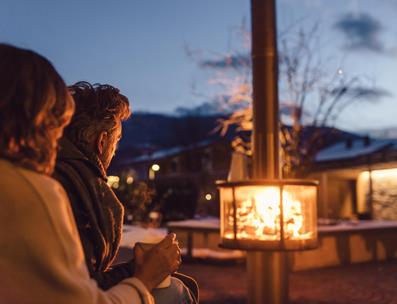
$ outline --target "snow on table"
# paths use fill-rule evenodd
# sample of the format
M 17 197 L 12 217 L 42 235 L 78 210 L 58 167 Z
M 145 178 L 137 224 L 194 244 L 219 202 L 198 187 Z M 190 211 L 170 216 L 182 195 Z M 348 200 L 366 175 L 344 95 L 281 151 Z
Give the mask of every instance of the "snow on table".
M 182 248 L 182 254 L 186 255 L 189 258 L 200 258 L 204 259 L 225 260 L 232 260 L 239 259 L 245 256 L 245 252 L 238 250 L 233 250 L 218 248 L 220 249 L 202 248 L 198 248 L 194 246 L 193 241 L 194 239 L 193 234 L 202 234 L 206 235 L 209 233 L 215 233 L 219 234 L 220 226 L 220 222 L 219 218 L 213 217 L 206 217 L 204 218 L 199 218 L 180 221 L 176 221 L 168 222 L 167 226 L 170 231 L 183 231 L 187 232 L 187 239 L 186 248 Z
M 337 233 L 347 232 L 345 233 L 360 232 L 390 229 L 397 229 L 397 221 L 370 220 L 362 220 L 358 221 L 342 221 L 334 225 L 319 225 L 318 230 L 319 234 Z
M 193 248 L 192 251 L 192 256 L 195 258 L 205 259 L 224 260 L 230 260 L 239 259 L 245 257 L 245 252 L 240 250 L 229 250 L 221 249 L 217 250 L 206 248 Z M 183 248 L 181 251 L 183 256 L 187 254 L 187 248 Z
M 384 229 L 397 229 L 397 221 L 371 220 L 356 220 L 348 221 L 350 220 L 342 221 L 342 220 L 330 225 L 319 225 L 318 230 L 319 234 L 335 233 L 342 232 L 356 232 L 373 230 Z M 179 221 L 168 222 L 168 227 L 172 228 L 176 228 L 190 230 L 207 230 L 214 231 L 220 229 L 220 220 L 217 218 L 211 218 L 198 219 L 194 219 Z
M 397 230 L 397 221 L 391 221 L 360 220 L 362 221 L 341 221 L 332 225 L 322 225 L 318 226 L 318 231 L 320 236 L 322 235 L 344 233 L 357 233 L 371 231 L 395 229 Z M 138 226 L 124 225 L 120 244 L 122 247 L 133 248 L 136 242 L 150 242 L 150 240 L 161 239 L 167 235 L 167 228 L 146 228 Z M 168 224 L 169 227 L 188 231 L 203 231 L 214 232 L 219 231 L 220 223 L 219 218 L 204 218 L 202 219 L 194 219 L 170 222 Z M 196 248 L 192 245 L 191 252 L 192 256 L 196 258 L 231 259 L 239 258 L 243 257 L 245 253 L 243 251 L 235 250 L 227 250 L 221 249 L 217 250 L 206 248 Z M 182 253 L 186 254 L 188 249 L 183 247 Z
M 176 228 L 183 228 L 187 229 L 192 228 L 190 229 L 219 230 L 220 228 L 220 222 L 219 218 L 209 217 L 205 217 L 207 218 L 196 219 L 192 219 L 180 221 L 174 221 L 168 222 L 167 226 L 169 227 Z
M 167 235 L 167 229 L 161 228 L 146 228 L 138 226 L 132 225 L 123 225 L 123 232 L 121 238 L 120 246 L 123 247 L 133 248 L 136 242 L 154 242 L 163 238 Z

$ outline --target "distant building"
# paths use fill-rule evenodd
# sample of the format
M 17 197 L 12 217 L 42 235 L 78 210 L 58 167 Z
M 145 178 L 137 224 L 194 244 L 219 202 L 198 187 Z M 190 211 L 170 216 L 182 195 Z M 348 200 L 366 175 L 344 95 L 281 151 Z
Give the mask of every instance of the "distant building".
M 397 140 L 388 139 L 384 140 L 365 138 L 345 140 L 320 151 L 317 155 L 314 169 L 310 177 L 320 180 L 319 216 L 339 218 L 343 217 L 350 218 L 356 215 L 362 218 L 368 218 L 397 220 Z
M 365 218 L 392 219 L 397 220 L 397 140 L 390 139 L 380 140 L 339 131 L 333 134 L 325 149 L 320 150 L 316 157 L 315 162 L 308 177 L 320 181 L 318 213 L 320 217 L 329 218 L 352 218 L 356 217 Z M 188 184 L 196 188 L 197 203 L 193 204 L 198 213 L 215 212 L 218 207 L 218 196 L 215 181 L 227 179 L 232 155 L 231 137 L 213 137 L 187 145 L 176 146 L 171 148 L 161 149 L 137 157 L 125 158 L 118 164 L 117 172 L 126 171 L 133 172 L 135 180 L 155 181 L 156 185 L 167 186 Z
M 227 176 L 229 168 L 232 151 L 230 147 L 230 142 L 226 138 L 218 140 L 206 140 L 187 146 L 182 146 L 166 149 L 159 150 L 153 153 L 134 158 L 130 160 L 126 159 L 118 166 L 124 170 L 133 170 L 137 180 L 145 180 L 154 182 L 158 185 L 166 185 L 171 186 L 189 183 L 196 188 L 197 206 L 197 212 L 205 214 L 206 212 L 217 213 L 217 191 L 215 183 L 218 180 L 224 180 Z

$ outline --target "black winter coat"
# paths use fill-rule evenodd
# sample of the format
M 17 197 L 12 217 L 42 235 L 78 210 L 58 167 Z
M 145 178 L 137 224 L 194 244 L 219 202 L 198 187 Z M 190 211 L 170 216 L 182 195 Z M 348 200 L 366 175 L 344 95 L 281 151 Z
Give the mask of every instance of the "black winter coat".
M 115 285 L 124 279 L 133 275 L 133 261 L 110 267 L 117 253 L 122 231 L 123 207 L 107 183 L 106 173 L 98 157 L 83 147 L 78 147 L 64 137 L 60 142 L 55 171 L 53 175 L 63 186 L 69 198 L 80 236 L 88 269 L 91 277 L 95 279 L 100 287 L 105 290 Z

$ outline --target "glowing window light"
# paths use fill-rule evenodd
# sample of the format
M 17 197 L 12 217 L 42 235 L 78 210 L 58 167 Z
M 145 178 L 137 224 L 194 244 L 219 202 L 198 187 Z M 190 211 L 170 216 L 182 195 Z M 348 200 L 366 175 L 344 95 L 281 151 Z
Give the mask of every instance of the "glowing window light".
M 128 184 L 132 184 L 134 182 L 134 178 L 132 176 L 128 176 L 126 180 L 127 185 Z
M 397 168 L 392 168 L 390 169 L 374 170 L 371 172 L 372 178 L 377 179 L 389 178 L 393 179 L 397 179 Z
M 373 197 L 369 196 L 370 190 L 370 177 L 371 175 L 372 186 L 372 190 L 377 189 L 379 190 L 382 189 L 383 194 L 391 193 L 395 187 L 397 180 L 397 168 L 392 168 L 388 169 L 381 169 L 369 171 L 364 171 L 359 174 L 357 180 L 356 189 L 357 187 L 357 212 L 362 213 L 370 212 Z M 377 218 L 379 216 L 379 218 L 383 218 L 383 216 L 380 216 L 376 211 L 373 217 Z
M 389 169 L 371 170 L 371 178 L 374 179 L 381 179 L 386 178 L 397 179 L 397 168 L 393 168 Z M 369 179 L 369 171 L 364 171 L 360 173 L 359 178 Z

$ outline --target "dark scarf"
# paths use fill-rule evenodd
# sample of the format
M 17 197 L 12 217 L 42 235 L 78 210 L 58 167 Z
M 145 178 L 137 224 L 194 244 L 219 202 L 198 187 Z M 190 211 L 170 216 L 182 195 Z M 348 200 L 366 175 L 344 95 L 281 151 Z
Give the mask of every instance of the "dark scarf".
M 81 239 L 87 264 L 91 275 L 93 276 L 95 272 L 105 271 L 109 268 L 117 253 L 121 236 L 122 229 L 123 207 L 113 192 L 107 184 L 106 172 L 101 162 L 95 153 L 91 152 L 87 147 L 74 145 L 72 142 L 64 138 L 60 141 L 59 150 L 54 176 L 64 187 L 69 197 Z

